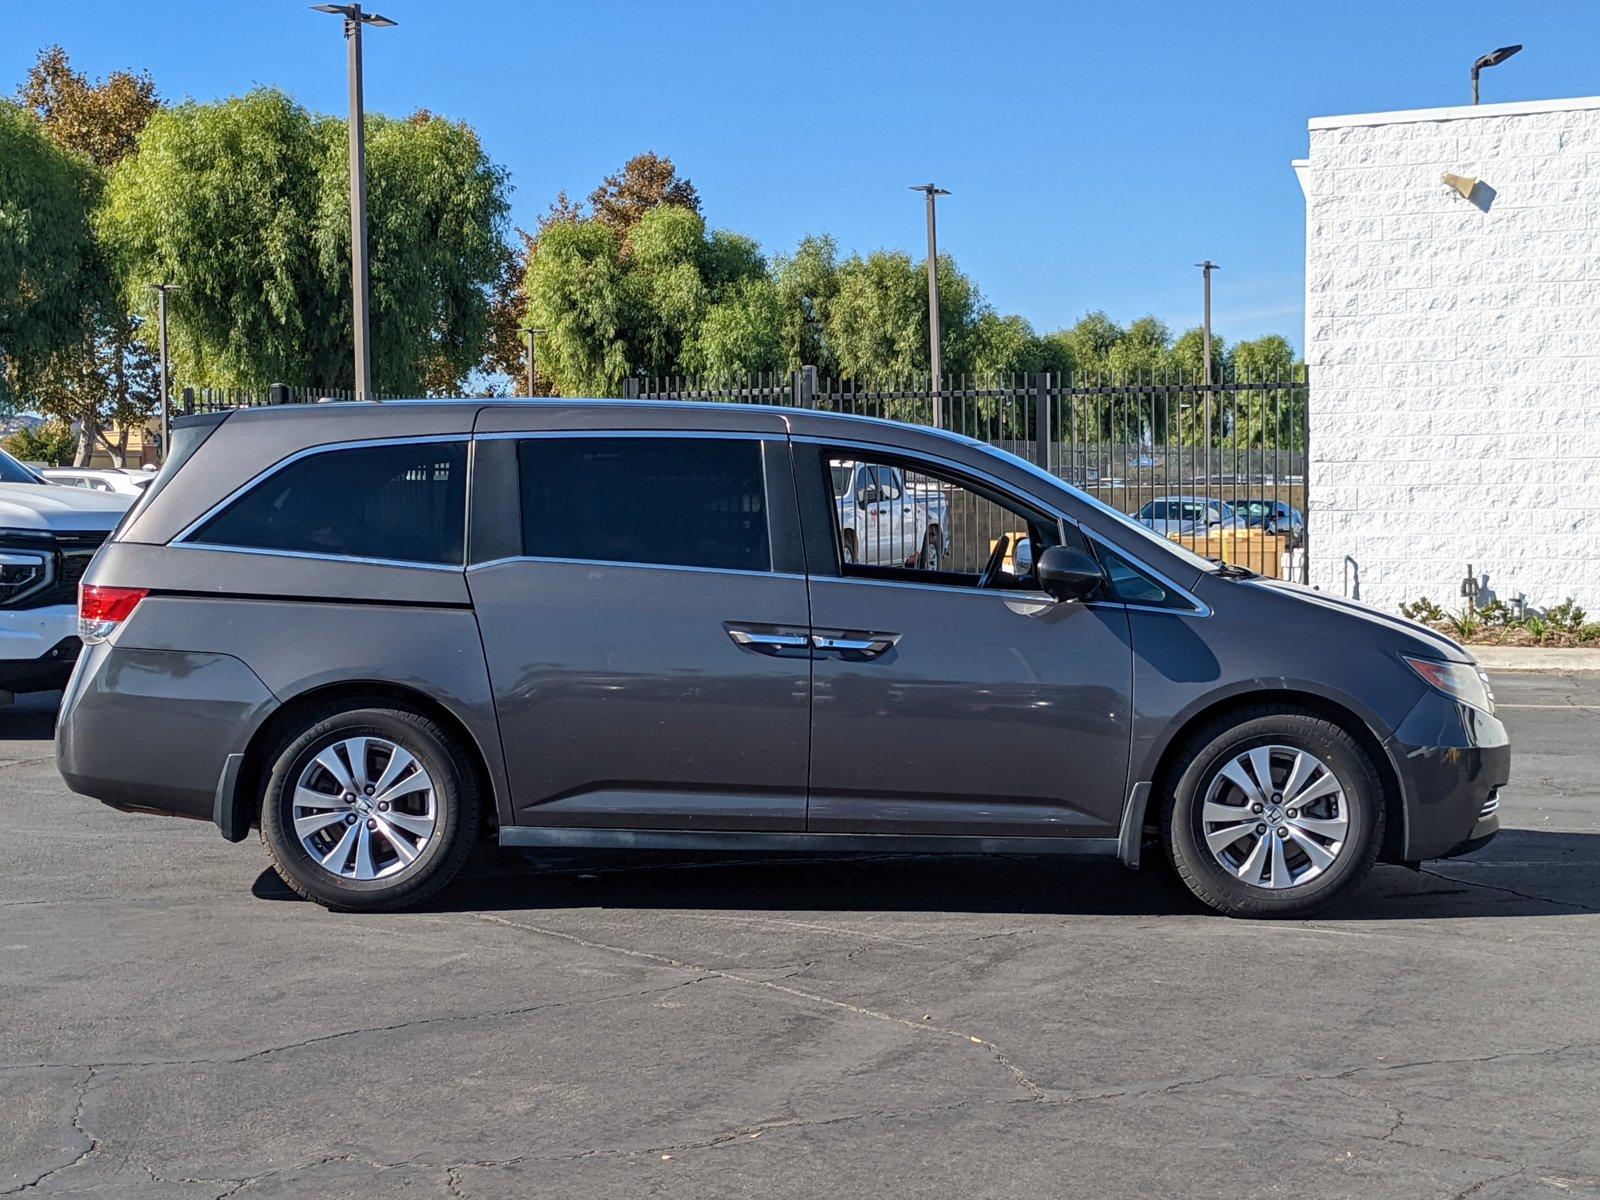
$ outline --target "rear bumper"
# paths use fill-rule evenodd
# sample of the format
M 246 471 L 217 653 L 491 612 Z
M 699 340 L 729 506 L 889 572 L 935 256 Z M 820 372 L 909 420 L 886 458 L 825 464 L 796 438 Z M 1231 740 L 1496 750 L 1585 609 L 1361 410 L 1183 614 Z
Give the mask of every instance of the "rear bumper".
M 229 655 L 129 648 L 102 644 L 87 647 L 64 695 L 57 726 L 56 751 L 58 768 L 71 790 L 124 810 L 153 811 L 208 820 L 215 819 L 217 789 L 232 756 L 243 752 L 250 736 L 278 701 L 246 664 Z
M 1469 854 L 1487 844 L 1499 830 L 1499 793 L 1510 779 L 1510 746 L 1505 727 L 1494 717 L 1429 690 L 1397 728 L 1387 747 L 1399 775 L 1405 804 L 1405 817 L 1400 856 L 1410 862 Z

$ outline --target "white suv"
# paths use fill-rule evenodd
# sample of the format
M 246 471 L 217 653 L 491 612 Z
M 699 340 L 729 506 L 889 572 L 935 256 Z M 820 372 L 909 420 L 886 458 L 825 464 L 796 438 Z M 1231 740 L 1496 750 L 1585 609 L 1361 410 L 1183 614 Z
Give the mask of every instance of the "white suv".
M 52 690 L 64 686 L 78 654 L 77 584 L 96 551 L 136 497 L 51 484 L 9 455 L 0 450 L 0 703 L 8 701 L 13 693 Z

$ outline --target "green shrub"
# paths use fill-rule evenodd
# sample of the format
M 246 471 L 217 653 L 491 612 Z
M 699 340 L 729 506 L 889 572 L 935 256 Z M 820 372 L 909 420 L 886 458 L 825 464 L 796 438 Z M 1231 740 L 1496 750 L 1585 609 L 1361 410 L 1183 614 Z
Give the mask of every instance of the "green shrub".
M 1568 597 L 1561 604 L 1553 606 L 1546 611 L 1544 618 L 1551 628 L 1564 633 L 1576 633 L 1583 627 L 1587 613 L 1577 605 L 1572 597 Z
M 1459 637 L 1464 639 L 1473 637 L 1482 627 L 1482 623 L 1477 613 L 1473 610 L 1465 608 L 1456 612 L 1448 614 L 1446 620 L 1452 631 Z
M 21 429 L 7 438 L 3 444 L 5 449 L 16 458 L 25 462 L 36 462 L 51 466 L 62 466 L 70 463 L 76 451 L 78 439 L 63 421 L 47 421 L 35 427 Z
M 1482 606 L 1477 610 L 1479 618 L 1486 627 L 1495 628 L 1504 628 L 1516 623 L 1514 610 L 1502 600 L 1497 598 Z
M 1526 622 L 1526 627 L 1536 640 L 1541 643 L 1546 640 L 1551 631 L 1550 623 L 1544 618 L 1536 615 L 1530 615 Z
M 1404 617 L 1427 624 L 1442 622 L 1446 619 L 1446 614 L 1442 608 L 1424 596 L 1413 602 L 1403 603 L 1400 607 L 1400 614 Z
M 1600 643 L 1600 622 L 1591 622 L 1583 625 L 1577 632 L 1577 640 L 1581 643 Z

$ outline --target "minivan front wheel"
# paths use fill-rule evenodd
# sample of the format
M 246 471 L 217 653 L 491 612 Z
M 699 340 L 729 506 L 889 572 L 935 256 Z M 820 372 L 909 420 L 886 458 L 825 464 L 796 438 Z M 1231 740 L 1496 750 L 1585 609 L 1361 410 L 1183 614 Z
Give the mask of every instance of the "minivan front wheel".
M 437 892 L 456 874 L 472 849 L 480 817 L 475 776 L 456 739 L 433 719 L 402 709 L 356 704 L 314 713 L 280 741 L 273 755 L 263 801 L 261 833 L 277 873 L 299 894 L 329 907 L 369 910 L 391 909 L 413 904 Z
M 1349 733 L 1330 721 L 1301 712 L 1256 709 L 1202 730 L 1189 744 L 1174 769 L 1176 781 L 1167 800 L 1165 837 L 1174 867 L 1193 894 L 1218 911 L 1235 916 L 1298 916 L 1319 908 L 1355 887 L 1371 869 L 1382 840 L 1384 817 L 1381 784 L 1369 755 Z

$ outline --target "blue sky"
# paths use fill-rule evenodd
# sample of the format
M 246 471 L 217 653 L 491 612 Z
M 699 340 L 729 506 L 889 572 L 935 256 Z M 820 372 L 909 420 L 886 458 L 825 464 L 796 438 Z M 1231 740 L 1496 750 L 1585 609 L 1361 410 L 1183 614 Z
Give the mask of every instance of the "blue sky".
M 668 153 L 699 188 L 709 222 L 754 236 L 768 252 L 789 249 L 806 233 L 832 232 L 845 250 L 923 249 L 922 200 L 906 187 L 931 178 L 953 193 L 940 204 L 940 239 L 1000 312 L 1020 312 L 1043 331 L 1069 324 L 1094 307 L 1125 321 L 1151 311 L 1178 329 L 1199 323 L 1199 259 L 1216 260 L 1215 326 L 1230 339 L 1280 331 L 1302 344 L 1304 204 L 1288 162 L 1305 153 L 1308 116 L 1465 103 L 1472 58 L 1503 43 L 1525 42 L 1523 54 L 1484 75 L 1485 101 L 1600 94 L 1600 0 L 1397 2 L 1048 3 L 1023 0 L 793 3 L 601 0 L 548 3 L 372 0 L 400 25 L 367 38 L 368 108 L 402 115 L 420 106 L 476 125 L 492 157 L 512 172 L 514 220 L 528 226 L 562 188 L 579 197 L 636 151 Z M 270 83 L 318 111 L 345 112 L 344 56 L 337 21 L 290 0 L 73 0 L 0 0 L 0 92 L 12 90 L 41 46 L 58 42 L 92 76 L 125 66 L 150 69 L 165 99 L 213 99 Z

